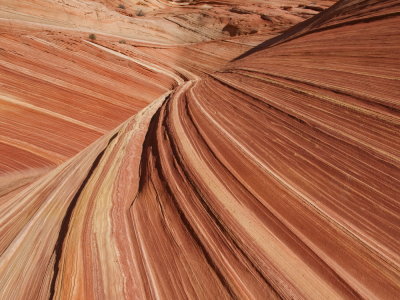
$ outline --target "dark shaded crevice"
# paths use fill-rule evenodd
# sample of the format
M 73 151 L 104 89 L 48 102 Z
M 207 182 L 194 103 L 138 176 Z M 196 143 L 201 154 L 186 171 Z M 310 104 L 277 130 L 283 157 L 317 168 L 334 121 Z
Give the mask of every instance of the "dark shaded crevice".
M 139 178 L 138 195 L 143 192 L 143 190 L 147 182 L 151 175 L 147 165 L 148 161 L 151 157 L 151 154 L 155 152 L 154 147 L 157 147 L 157 136 L 156 138 L 157 127 L 159 122 L 161 110 L 165 104 L 169 101 L 171 95 L 169 95 L 164 101 L 163 105 L 159 108 L 157 110 L 150 120 L 145 138 L 143 142 L 141 157 L 139 165 Z M 133 202 L 131 206 L 134 204 Z
M 69 205 L 62 221 L 57 241 L 56 242 L 53 253 L 55 253 L 55 260 L 54 267 L 53 276 L 50 287 L 50 294 L 49 299 L 54 299 L 55 295 L 55 288 L 58 276 L 64 243 L 64 242 L 69 230 L 70 221 L 75 207 L 81 194 L 86 186 L 90 178 L 96 169 L 109 145 L 118 135 L 118 132 L 111 137 L 106 146 L 98 155 L 94 161 L 90 169 L 82 183 Z
M 219 269 L 194 229 L 187 218 L 174 195 L 172 190 L 164 173 L 163 170 L 160 158 L 160 153 L 158 147 L 157 132 L 160 120 L 161 107 L 154 116 L 151 122 L 144 142 L 140 166 L 140 174 L 139 193 L 143 191 L 144 187 L 147 183 L 147 181 L 151 176 L 151 170 L 148 169 L 148 165 L 147 163 L 149 159 L 153 159 L 155 171 L 159 177 L 162 183 L 168 197 L 172 202 L 172 204 L 179 216 L 182 223 L 193 240 L 200 250 L 211 269 L 215 274 L 232 299 L 238 299 L 237 295 L 234 292 L 220 270 Z M 169 101 L 166 101 L 163 106 L 166 106 Z
M 322 12 L 324 9 L 321 7 L 314 5 L 306 5 L 302 6 L 299 6 L 305 9 L 314 10 L 312 11 Z

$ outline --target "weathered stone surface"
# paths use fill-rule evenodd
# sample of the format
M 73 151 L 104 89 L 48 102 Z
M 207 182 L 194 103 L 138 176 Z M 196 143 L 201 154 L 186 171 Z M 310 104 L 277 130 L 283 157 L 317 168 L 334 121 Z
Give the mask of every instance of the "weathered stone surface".
M 273 298 L 314 299 L 396 299 L 400 294 L 400 204 L 399 56 L 400 50 L 399 17 L 400 1 L 343 1 L 277 36 L 273 26 L 260 33 L 233 37 L 205 38 L 200 42 L 159 42 L 96 32 L 96 39 L 91 42 L 81 30 L 63 29 L 56 34 L 22 23 L 2 35 L 1 79 L 3 131 L 0 141 L 15 139 L 7 156 L 12 163 L 0 178 L 0 299 L 229 299 L 268 299 Z M 176 11 L 194 10 L 210 3 L 201 1 L 141 1 L 147 9 L 144 19 L 159 15 L 177 18 Z M 137 7 L 125 2 L 94 2 L 117 12 L 119 3 L 124 4 L 127 15 Z M 271 1 L 283 5 L 279 12 L 287 16 L 301 8 L 289 1 Z M 221 2 L 218 9 L 229 11 L 233 2 Z M 255 4 L 249 3 L 235 9 L 250 11 Z M 19 150 L 36 154 L 37 160 L 22 154 Z M 20 134 L 12 137 L 12 128 Z M 232 12 L 240 17 L 251 15 Z M 318 1 L 321 8 L 327 1 Z

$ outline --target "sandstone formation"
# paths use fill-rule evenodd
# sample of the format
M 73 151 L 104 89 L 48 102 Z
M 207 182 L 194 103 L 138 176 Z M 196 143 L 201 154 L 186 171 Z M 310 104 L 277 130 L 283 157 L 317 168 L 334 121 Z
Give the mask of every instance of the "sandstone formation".
M 227 62 L 271 36 L 316 13 L 303 7 L 308 1 L 297 1 L 298 5 L 289 11 L 285 10 L 281 1 L 274 1 L 266 5 L 256 1 L 240 2 L 216 2 L 212 5 L 201 2 L 189 5 L 167 1 L 140 1 L 133 6 L 130 2 L 81 0 L 77 1 L 45 0 L 3 0 L 0 4 L 0 101 L 1 105 L 0 130 L 0 175 L 24 172 L 28 169 L 40 169 L 56 166 L 76 154 L 105 133 L 114 128 L 158 97 L 174 88 L 182 76 L 186 79 L 192 73 L 204 75 L 220 68 Z M 235 23 L 241 36 L 232 37 L 222 29 L 230 23 Z M 268 12 L 273 22 L 261 20 L 260 15 Z M 145 10 L 145 16 L 128 15 L 140 9 Z M 326 7 L 334 1 L 321 1 L 320 7 Z M 233 8 L 246 10 L 246 14 L 237 13 Z M 258 33 L 248 34 L 255 28 L 260 28 Z M 95 39 L 89 39 L 91 33 Z
M 283 298 L 306 299 L 396 299 L 400 297 L 400 139 L 399 108 L 400 0 L 341 0 L 326 10 L 278 35 L 280 26 L 267 26 L 256 34 L 246 29 L 255 20 L 237 18 L 211 28 L 209 37 L 204 26 L 190 41 L 183 32 L 180 37 L 167 37 L 168 28 L 161 23 L 159 30 L 134 22 L 134 29 L 158 33 L 145 40 L 113 32 L 137 7 L 124 0 L 119 8 L 114 1 L 75 1 L 98 6 L 115 16 L 115 26 L 102 25 L 100 21 L 70 20 L 79 27 L 74 29 L 67 23 L 55 33 L 50 13 L 27 14 L 24 7 L 6 10 L 7 16 L 23 15 L 11 25 L 2 19 L 4 32 L 1 36 L 1 134 L 3 179 L 0 188 L 0 299 L 266 299 Z M 166 23 L 180 18 L 184 24 L 191 24 L 189 12 L 182 20 L 177 14 L 213 5 L 217 7 L 208 17 L 211 25 L 219 8 L 241 17 L 258 15 L 261 20 L 276 25 L 276 19 L 259 9 L 255 0 L 242 5 L 233 1 L 142 1 L 144 16 L 136 16 L 145 22 L 161 17 Z M 329 1 L 321 1 L 320 5 L 288 1 L 271 1 L 271 11 L 294 22 L 306 12 L 318 13 Z M 85 26 L 97 26 L 96 39 L 88 40 Z M 239 29 L 235 34 L 222 30 L 228 24 Z M 76 8 L 68 8 L 66 15 L 74 15 Z

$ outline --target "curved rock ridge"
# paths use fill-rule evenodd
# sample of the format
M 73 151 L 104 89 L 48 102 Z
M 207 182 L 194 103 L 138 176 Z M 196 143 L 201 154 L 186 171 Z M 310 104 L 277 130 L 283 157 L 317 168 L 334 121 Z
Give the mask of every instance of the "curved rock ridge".
M 400 1 L 341 0 L 329 10 L 242 55 L 233 51 L 228 64 L 219 60 L 208 66 L 183 59 L 173 65 L 171 46 L 162 47 L 157 62 L 145 60 L 156 51 L 148 47 L 134 47 L 129 43 L 119 49 L 113 41 L 87 42 L 85 46 L 117 56 L 139 60 L 141 65 L 174 80 L 174 90 L 162 90 L 158 99 L 76 155 L 44 175 L 39 172 L 30 175 L 35 181 L 0 198 L 0 298 L 5 299 L 257 299 L 397 299 L 400 295 L 400 189 L 399 70 L 400 36 L 399 31 Z M 211 44 L 204 43 L 182 50 L 199 54 Z M 219 41 L 212 45 L 224 45 L 225 41 Z

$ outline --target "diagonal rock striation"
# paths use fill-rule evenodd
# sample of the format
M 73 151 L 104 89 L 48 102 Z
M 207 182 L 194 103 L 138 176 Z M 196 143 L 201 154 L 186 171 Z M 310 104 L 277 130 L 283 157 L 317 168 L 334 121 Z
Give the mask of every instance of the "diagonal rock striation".
M 140 66 L 160 75 L 170 87 L 159 91 L 159 97 L 133 116 L 54 169 L 0 199 L 0 294 L 2 299 L 52 298 L 59 299 L 268 299 L 283 298 L 306 299 L 396 299 L 400 294 L 400 215 L 399 194 L 400 190 L 399 69 L 400 38 L 398 26 L 400 19 L 400 1 L 341 0 L 329 9 L 248 51 L 231 50 L 228 62 L 215 55 L 210 65 L 184 60 L 173 62 L 173 49 L 198 55 L 200 61 L 219 47 L 224 51 L 225 39 L 191 45 L 165 45 L 158 49 L 144 42 L 130 41 L 120 47 L 108 40 L 84 43 L 84 47 L 129 61 L 135 60 Z M 181 8 L 183 4 L 155 0 L 156 5 Z M 160 54 L 157 60 L 148 60 L 155 52 Z M 231 39 L 230 44 L 239 43 L 240 39 Z

